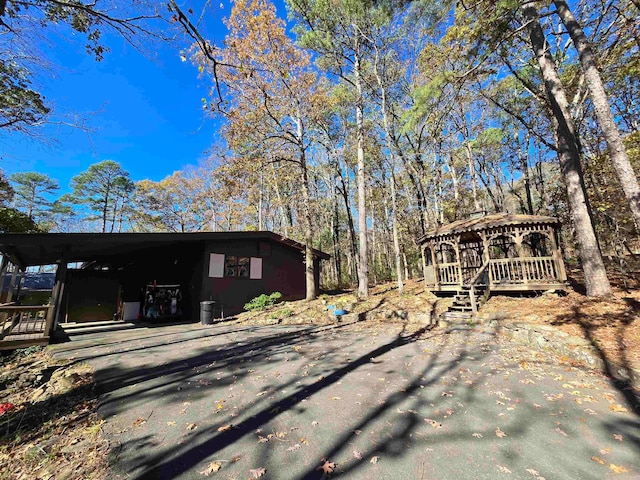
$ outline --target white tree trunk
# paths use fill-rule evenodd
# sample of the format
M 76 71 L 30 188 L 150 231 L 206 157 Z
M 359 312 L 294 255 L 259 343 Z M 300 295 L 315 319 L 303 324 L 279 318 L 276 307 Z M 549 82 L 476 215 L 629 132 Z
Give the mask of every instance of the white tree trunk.
M 593 105 L 597 120 L 602 130 L 608 149 L 611 160 L 628 202 L 638 232 L 640 232 L 640 185 L 627 155 L 620 132 L 612 114 L 609 101 L 599 72 L 596 66 L 596 60 L 592 49 L 580 25 L 570 10 L 565 0 L 554 0 L 553 2 L 561 19 L 573 41 L 578 52 L 583 72 Z
M 528 26 L 530 40 L 543 77 L 547 96 L 555 120 L 559 164 L 567 191 L 567 196 L 583 267 L 587 296 L 601 296 L 611 294 L 611 289 L 593 226 L 584 184 L 574 124 L 569 111 L 567 98 L 553 59 L 549 53 L 547 44 L 540 23 L 539 15 L 533 3 L 529 2 L 524 5 L 523 13 Z

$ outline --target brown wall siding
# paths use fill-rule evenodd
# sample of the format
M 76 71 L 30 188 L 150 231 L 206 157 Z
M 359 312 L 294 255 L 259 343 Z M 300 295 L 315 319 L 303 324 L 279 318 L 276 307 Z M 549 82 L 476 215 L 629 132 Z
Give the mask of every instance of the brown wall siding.
M 250 241 L 237 241 L 232 243 L 208 242 L 205 247 L 203 258 L 202 287 L 202 300 L 212 300 L 216 302 L 216 316 L 220 311 L 220 306 L 223 305 L 225 315 L 242 312 L 244 304 L 263 293 L 269 294 L 275 292 L 281 292 L 286 299 L 299 299 L 305 297 L 305 285 L 303 256 L 302 252 L 287 248 L 275 243 L 270 243 L 271 248 L 265 248 L 264 242 Z M 263 261 L 262 279 L 254 279 L 233 277 L 217 278 L 209 278 L 209 257 L 212 252 L 227 255 L 251 257 L 261 257 Z

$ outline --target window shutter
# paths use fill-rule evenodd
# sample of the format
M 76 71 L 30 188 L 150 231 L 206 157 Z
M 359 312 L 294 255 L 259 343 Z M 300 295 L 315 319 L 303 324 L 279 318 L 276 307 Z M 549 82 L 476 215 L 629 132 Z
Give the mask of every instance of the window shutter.
M 222 254 L 210 253 L 209 272 L 209 277 L 218 278 L 223 278 L 224 274 L 224 255 Z
M 250 262 L 250 279 L 262 279 L 262 258 L 251 257 Z

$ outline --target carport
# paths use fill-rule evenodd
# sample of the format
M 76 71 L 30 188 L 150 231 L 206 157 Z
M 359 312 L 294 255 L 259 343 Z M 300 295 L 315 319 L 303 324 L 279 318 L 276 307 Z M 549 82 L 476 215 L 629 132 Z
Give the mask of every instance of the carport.
M 288 299 L 304 298 L 304 245 L 265 230 L 261 232 L 145 233 L 0 234 L 1 271 L 2 285 L 6 276 L 12 276 L 8 291 L 0 293 L 0 322 L 2 326 L 0 349 L 48 343 L 49 335 L 59 325 L 66 322 L 91 322 L 115 319 L 134 320 L 142 316 L 155 320 L 167 318 L 194 319 L 201 300 L 212 300 L 229 315 L 238 312 L 247 301 L 261 293 L 279 291 Z M 18 272 L 37 265 L 56 265 L 55 282 L 48 305 L 17 305 L 13 300 L 19 296 Z M 320 260 L 328 258 L 327 254 L 314 250 L 317 287 L 319 283 Z

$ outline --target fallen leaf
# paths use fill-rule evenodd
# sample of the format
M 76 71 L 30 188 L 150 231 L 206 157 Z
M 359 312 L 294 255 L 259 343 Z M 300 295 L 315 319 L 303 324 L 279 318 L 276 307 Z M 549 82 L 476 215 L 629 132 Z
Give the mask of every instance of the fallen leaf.
M 334 462 L 331 462 L 327 460 L 324 460 L 322 465 L 316 469 L 326 474 L 330 474 L 334 471 L 336 466 Z
M 261 468 L 254 469 L 250 469 L 251 478 L 256 479 L 260 478 L 261 477 L 266 474 L 266 469 L 265 467 L 261 467 Z
M 217 429 L 218 432 L 224 432 L 230 430 L 232 428 L 232 424 L 229 424 L 222 426 Z
M 192 423 L 187 425 L 187 430 L 191 431 L 197 429 L 197 425 Z
M 498 468 L 501 473 L 512 473 L 508 468 L 501 465 L 497 465 Z
M 609 468 L 616 473 L 625 473 L 629 471 L 624 467 L 620 466 L 613 465 L 615 464 L 611 464 L 610 463 Z
M 312 421 L 311 424 L 313 426 L 318 426 L 319 424 L 319 422 L 317 421 Z
M 172 426 L 176 425 L 176 422 L 174 421 L 169 421 L 168 423 L 167 421 L 167 426 Z
M 269 438 L 263 437 L 264 436 L 259 436 L 258 443 L 265 443 L 269 441 Z
M 618 440 L 618 441 L 622 442 L 624 437 L 623 436 L 622 434 L 613 434 L 614 439 Z
M 498 427 L 497 427 L 495 431 L 495 435 L 500 438 L 503 438 L 507 436 L 507 434 Z
M 301 447 L 302 446 L 298 443 L 289 447 L 286 451 L 289 452 L 299 450 Z
M 375 456 L 371 458 L 370 461 L 371 464 L 377 464 L 379 460 L 379 456 Z
M 527 472 L 534 476 L 539 476 L 539 472 L 532 468 L 528 468 L 530 469 L 526 469 Z
M 473 433 L 472 436 L 476 438 L 483 438 L 483 435 L 480 433 Z
M 335 396 L 333 397 L 331 397 L 330 400 L 340 400 L 341 398 L 342 397 Z
M 563 430 L 558 427 L 557 426 L 554 430 L 558 433 L 564 436 L 564 437 L 568 437 L 567 433 L 563 431 Z
M 307 440 L 305 437 L 303 437 L 300 439 L 300 443 L 307 445 L 309 444 L 308 438 Z
M 602 465 L 604 465 L 606 462 L 602 459 L 596 456 L 592 456 L 591 459 L 591 460 L 596 462 Z
M 609 448 L 604 448 L 599 450 L 599 453 L 603 455 L 607 455 L 607 454 L 611 453 L 611 449 Z
M 260 392 L 255 396 L 259 397 L 267 394 L 269 392 L 265 391 L 262 391 Z
M 424 418 L 425 422 L 429 423 L 432 427 L 437 429 L 442 427 L 442 424 L 432 419 Z
M 211 462 L 204 470 L 199 472 L 201 474 L 207 476 L 209 476 L 213 474 L 218 472 L 222 466 L 220 462 Z
M 628 409 L 623 406 L 617 404 L 613 404 L 609 406 L 609 409 L 614 412 L 623 413 L 628 413 Z
M 242 455 L 238 455 L 236 456 L 231 458 L 230 463 L 235 463 L 242 459 Z
M 362 458 L 362 454 L 357 450 L 353 450 L 353 453 L 352 451 L 354 458 L 355 458 L 359 460 L 363 459 Z
M 133 426 L 139 426 L 145 423 L 146 423 L 146 419 L 142 418 L 139 418 L 133 422 Z

